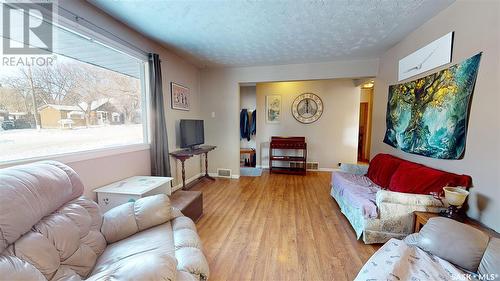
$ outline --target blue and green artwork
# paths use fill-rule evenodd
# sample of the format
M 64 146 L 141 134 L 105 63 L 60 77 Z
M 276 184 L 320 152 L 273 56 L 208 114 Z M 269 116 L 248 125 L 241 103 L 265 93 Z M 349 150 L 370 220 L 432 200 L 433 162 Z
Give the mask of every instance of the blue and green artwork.
M 440 159 L 461 159 L 465 151 L 469 110 L 480 61 L 481 53 L 476 55 L 448 68 L 416 80 L 400 84 L 389 86 L 389 92 L 386 121 L 387 127 L 384 142 L 394 147 L 409 153 L 417 154 Z

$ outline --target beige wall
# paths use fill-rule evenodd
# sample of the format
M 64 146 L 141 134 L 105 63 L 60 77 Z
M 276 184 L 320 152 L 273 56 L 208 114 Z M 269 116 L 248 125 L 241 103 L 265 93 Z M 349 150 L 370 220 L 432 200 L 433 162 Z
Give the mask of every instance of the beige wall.
M 341 162 L 355 163 L 357 156 L 360 92 L 360 88 L 354 86 L 352 79 L 334 79 L 327 80 L 262 83 L 257 83 L 257 165 L 269 167 L 269 143 L 271 136 L 305 136 L 308 147 L 308 162 L 319 162 L 319 167 L 323 169 L 333 169 Z M 325 110 L 319 120 L 311 124 L 303 124 L 294 119 L 291 113 L 291 106 L 295 98 L 301 94 L 307 92 L 314 93 L 322 99 Z M 265 118 L 265 100 L 267 95 L 282 95 L 282 109 L 281 122 L 277 124 L 267 124 Z
M 200 118 L 200 72 L 198 68 L 170 51 L 163 46 L 143 36 L 84 1 L 59 1 L 59 6 L 74 13 L 98 26 L 103 28 L 146 52 L 158 53 L 162 61 L 163 89 L 165 102 L 169 145 L 170 150 L 178 149 L 179 145 L 177 140 L 179 119 Z M 82 177 L 86 188 L 86 194 L 90 194 L 90 190 L 117 180 L 134 175 L 148 175 L 150 171 L 150 164 L 149 149 L 143 151 L 119 155 L 107 156 L 101 158 L 70 163 Z M 191 94 L 191 111 L 171 110 L 170 99 L 170 84 L 171 80 L 190 88 Z M 186 162 L 186 173 L 188 178 L 198 175 L 201 171 L 201 160 L 198 156 Z M 181 177 L 181 165 L 171 158 L 172 173 L 175 178 L 174 185 L 179 184 Z
M 203 91 L 201 96 L 202 108 L 202 116 L 205 120 L 205 126 L 206 142 L 218 146 L 217 150 L 210 155 L 210 172 L 215 172 L 217 168 L 230 168 L 235 174 L 239 169 L 239 110 L 240 106 L 239 91 L 239 83 L 311 80 L 339 78 L 366 77 L 375 77 L 378 67 L 378 60 L 344 61 L 324 63 L 286 65 L 213 69 L 201 70 L 201 87 Z M 257 128 L 257 136 L 259 133 Z
M 500 76 L 500 46 L 499 42 L 500 34 L 500 1 L 458 1 L 430 20 L 384 54 L 380 60 L 379 71 L 375 84 L 375 88 L 372 142 L 372 156 L 380 152 L 387 152 L 407 159 L 434 167 L 458 173 L 468 174 L 472 176 L 474 185 L 469 201 L 470 209 L 468 214 L 500 232 L 500 220 L 497 216 L 500 212 L 500 119 L 498 113 L 498 106 L 500 102 L 498 85 Z M 385 130 L 385 120 L 388 86 L 397 83 L 398 60 L 421 47 L 451 31 L 455 31 L 453 51 L 453 63 L 457 63 L 483 50 L 483 52 L 472 104 L 467 140 L 467 145 L 464 160 L 440 160 L 407 154 L 382 143 Z

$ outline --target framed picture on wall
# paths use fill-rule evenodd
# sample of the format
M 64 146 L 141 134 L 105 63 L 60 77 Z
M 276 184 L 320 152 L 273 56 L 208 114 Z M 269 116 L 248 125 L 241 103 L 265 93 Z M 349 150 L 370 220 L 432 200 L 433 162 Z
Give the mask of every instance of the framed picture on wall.
M 189 111 L 190 109 L 190 92 L 189 88 L 173 82 L 171 82 L 171 105 L 172 109 L 182 110 Z
M 409 55 L 399 60 L 399 64 L 398 81 L 401 81 L 413 76 L 423 73 L 427 71 L 449 63 L 452 61 L 452 56 L 454 32 L 450 32 Z
M 280 123 L 281 119 L 281 107 L 282 100 L 280 95 L 268 95 L 270 96 L 266 96 L 266 122 L 269 123 Z

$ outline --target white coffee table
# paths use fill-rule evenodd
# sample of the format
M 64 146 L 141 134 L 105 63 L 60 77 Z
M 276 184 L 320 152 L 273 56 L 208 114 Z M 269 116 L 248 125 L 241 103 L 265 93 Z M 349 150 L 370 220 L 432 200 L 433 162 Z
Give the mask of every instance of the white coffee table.
M 171 195 L 171 187 L 170 183 L 173 178 L 169 177 L 138 176 L 133 177 L 127 178 L 93 190 L 97 195 L 98 203 L 104 213 L 105 212 L 119 205 L 144 197 L 159 194 Z

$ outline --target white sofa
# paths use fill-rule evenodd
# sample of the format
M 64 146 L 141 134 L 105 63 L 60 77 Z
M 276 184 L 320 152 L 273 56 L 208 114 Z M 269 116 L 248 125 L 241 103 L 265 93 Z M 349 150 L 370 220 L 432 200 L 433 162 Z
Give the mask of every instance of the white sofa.
M 83 196 L 83 185 L 77 174 L 66 165 L 56 162 L 41 162 L 0 170 L 0 280 L 142 280 L 200 281 L 209 279 L 209 270 L 194 223 L 177 209 L 171 207 L 169 199 L 166 195 L 158 195 L 144 198 L 124 204 L 110 210 L 103 215 L 95 202 Z
M 430 195 L 412 194 L 388 191 L 383 189 L 369 180 L 366 176 L 369 166 L 365 165 L 345 164 L 341 164 L 340 171 L 336 171 L 332 173 L 331 187 L 331 195 L 337 202 L 342 212 L 348 219 L 356 233 L 358 239 L 362 237 L 365 244 L 378 243 L 384 243 L 393 238 L 402 239 L 413 232 L 414 222 L 413 211 L 436 212 L 442 211 L 446 204 Z

